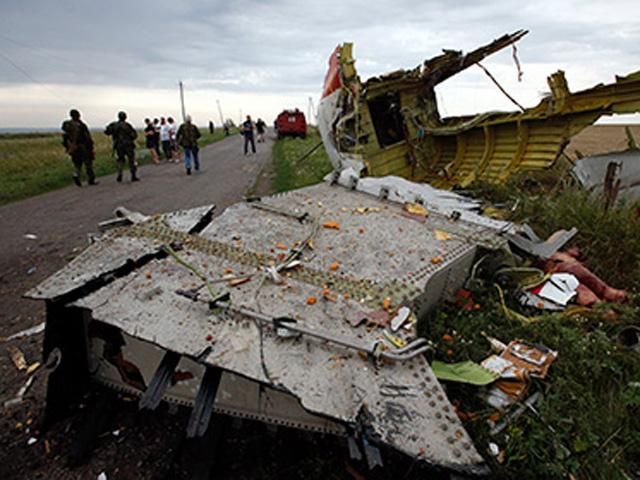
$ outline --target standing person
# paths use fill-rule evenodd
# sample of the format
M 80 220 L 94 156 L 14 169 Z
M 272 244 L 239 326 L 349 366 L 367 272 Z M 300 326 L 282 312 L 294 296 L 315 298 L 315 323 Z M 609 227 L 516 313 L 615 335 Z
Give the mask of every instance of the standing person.
M 179 128 L 177 134 L 177 140 L 179 145 L 183 147 L 184 151 L 184 160 L 187 175 L 191 175 L 191 157 L 193 156 L 195 171 L 199 171 L 200 167 L 199 158 L 198 156 L 199 150 L 197 143 L 198 138 L 201 136 L 199 129 L 195 125 L 191 123 L 191 116 L 187 115 L 185 118 L 185 122 Z
M 127 117 L 126 112 L 122 111 L 118 113 L 118 120 L 111 123 L 107 126 L 104 133 L 112 137 L 113 148 L 117 156 L 118 174 L 116 180 L 121 183 L 125 157 L 128 161 L 128 164 L 131 175 L 131 181 L 134 182 L 141 180 L 136 176 L 137 166 L 135 159 L 135 144 L 134 142 L 137 137 L 137 133 L 131 124 L 126 121 Z
M 80 114 L 78 110 L 72 109 L 69 113 L 70 119 L 63 122 L 61 128 L 63 132 L 62 143 L 66 151 L 70 156 L 74 166 L 74 173 L 73 178 L 74 182 L 77 186 L 81 186 L 81 173 L 82 165 L 84 165 L 88 179 L 88 185 L 95 185 L 99 182 L 96 181 L 92 163 L 95 158 L 95 153 L 93 141 L 88 128 L 86 124 L 80 120 Z
M 177 130 L 178 126 L 177 125 L 172 117 L 168 117 L 167 120 L 169 128 L 170 149 L 172 158 L 174 158 L 176 163 L 180 163 L 180 152 L 179 147 L 177 143 Z
M 172 160 L 171 144 L 170 139 L 170 126 L 166 123 L 165 117 L 161 117 L 160 122 L 160 138 L 164 155 L 167 160 L 171 162 Z
M 155 148 L 158 159 L 160 156 L 160 128 L 159 119 L 154 117 L 153 124 L 155 132 Z
M 264 136 L 265 132 L 266 124 L 260 117 L 256 122 L 257 140 L 259 143 L 263 143 L 265 139 Z
M 209 123 L 209 130 L 210 134 L 214 134 L 214 125 L 213 121 L 210 120 Z
M 243 122 L 241 129 L 244 136 L 244 154 L 247 155 L 248 153 L 248 144 L 251 143 L 252 151 L 255 155 L 256 149 L 254 139 L 254 124 L 251 119 L 250 115 L 247 115 L 245 122 Z
M 154 164 L 160 164 L 157 152 L 156 138 L 156 134 L 155 129 L 152 123 L 149 118 L 145 118 L 145 122 L 146 126 L 144 131 L 146 146 L 150 153 L 152 160 Z
M 227 122 L 226 121 L 223 125 L 223 128 L 225 136 L 229 136 L 229 126 Z

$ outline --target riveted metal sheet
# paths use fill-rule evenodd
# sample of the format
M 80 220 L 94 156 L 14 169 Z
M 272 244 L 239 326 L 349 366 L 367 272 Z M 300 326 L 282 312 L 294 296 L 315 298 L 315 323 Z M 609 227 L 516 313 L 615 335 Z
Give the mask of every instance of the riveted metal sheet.
M 97 244 L 116 241 L 152 252 L 162 244 L 180 245 L 179 256 L 211 280 L 214 290 L 231 292 L 231 303 L 276 317 L 295 318 L 301 325 L 368 345 L 382 338 L 382 327 L 353 326 L 356 320 L 381 313 L 388 302 L 395 306 L 408 303 L 421 313 L 462 284 L 477 245 L 504 242 L 496 229 L 465 221 L 454 222 L 436 212 L 424 218 L 407 216 L 400 204 L 337 186 L 322 184 L 261 200 L 272 207 L 310 214 L 306 223 L 276 212 L 257 209 L 246 203 L 233 205 L 196 235 L 185 233 L 186 224 L 179 229 L 162 215 L 145 222 L 119 229 L 97 240 Z M 407 361 L 375 363 L 346 348 L 308 337 L 281 338 L 271 329 L 241 314 L 209 309 L 206 303 L 193 301 L 175 292 L 203 286 L 200 278 L 170 257 L 158 256 L 74 301 L 73 305 L 87 309 L 94 320 L 116 328 L 126 338 L 124 352 L 134 363 L 141 362 L 142 377 L 148 380 L 153 371 L 153 357 L 158 363 L 164 349 L 190 357 L 183 366 L 192 369 L 194 359 L 278 392 L 269 397 L 285 406 L 268 409 L 253 392 L 221 397 L 218 407 L 234 414 L 252 415 L 317 430 L 335 431 L 358 422 L 364 412 L 376 437 L 381 441 L 413 457 L 462 470 L 478 469 L 483 463 L 424 357 L 419 356 Z M 277 264 L 312 234 L 312 246 L 300 254 L 301 267 L 280 271 L 286 282 L 275 284 L 263 269 Z M 167 391 L 167 399 L 187 403 L 196 394 L 190 380 Z M 131 390 L 117 369 L 105 367 L 96 374 L 104 383 Z M 255 273 L 251 280 L 234 287 L 216 280 L 229 273 L 239 275 Z M 76 265 L 59 273 L 58 281 L 82 269 Z M 401 330 L 399 336 L 409 340 L 415 337 L 415 324 L 411 330 Z M 98 262 L 103 250 L 94 246 L 89 250 Z M 437 229 L 449 233 L 448 240 L 437 240 Z M 46 282 L 48 295 L 58 297 L 53 284 Z M 207 299 L 206 289 L 200 289 L 202 298 Z M 322 228 L 329 220 L 334 228 Z
M 68 265 L 25 294 L 26 297 L 37 299 L 51 299 L 64 296 L 104 276 L 118 271 L 146 256 L 157 253 L 163 242 L 149 237 L 142 238 L 120 237 L 117 229 L 102 236 L 99 242 L 92 244 L 71 261 Z M 152 222 L 160 222 L 169 226 L 177 232 L 187 233 L 212 212 L 215 206 L 209 205 L 201 207 L 178 211 L 155 217 Z

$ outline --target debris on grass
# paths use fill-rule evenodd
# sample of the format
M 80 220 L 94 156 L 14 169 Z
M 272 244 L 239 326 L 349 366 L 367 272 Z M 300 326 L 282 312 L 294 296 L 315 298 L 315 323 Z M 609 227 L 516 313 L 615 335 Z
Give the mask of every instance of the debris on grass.
M 7 349 L 9 353 L 11 359 L 15 366 L 19 370 L 26 370 L 28 366 L 25 358 L 23 352 L 19 348 L 11 346 Z
M 432 371 L 439 380 L 464 383 L 480 386 L 491 384 L 500 377 L 499 373 L 490 370 L 472 361 L 466 361 L 450 364 L 435 360 L 431 364 Z
M 23 401 L 24 397 L 34 381 L 35 375 L 30 375 L 22 387 L 18 391 L 15 397 L 4 402 L 4 408 L 8 408 L 21 403 Z

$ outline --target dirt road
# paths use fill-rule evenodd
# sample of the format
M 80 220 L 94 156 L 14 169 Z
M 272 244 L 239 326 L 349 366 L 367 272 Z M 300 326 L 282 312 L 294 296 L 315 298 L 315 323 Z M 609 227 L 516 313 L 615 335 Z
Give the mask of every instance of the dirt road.
M 242 138 L 236 135 L 201 149 L 201 173 L 187 176 L 183 165 L 165 162 L 159 165 L 148 165 L 141 168 L 140 174 L 142 182 L 130 183 L 126 173 L 124 183 L 118 184 L 113 176 L 102 177 L 98 186 L 79 188 L 75 186 L 48 193 L 20 202 L 0 207 L 0 331 L 0 335 L 6 335 L 32 323 L 24 318 L 34 315 L 34 302 L 19 299 L 21 293 L 61 267 L 74 252 L 86 245 L 88 233 L 97 231 L 97 223 L 113 216 L 113 210 L 121 205 L 130 209 L 150 214 L 215 203 L 219 212 L 231 204 L 240 200 L 247 189 L 252 186 L 260 167 L 271 159 L 271 139 L 258 145 L 258 154 L 246 156 L 242 155 Z M 37 239 L 29 239 L 32 234 Z
M 143 166 L 140 170 L 141 183 L 130 183 L 126 173 L 124 183 L 116 183 L 115 176 L 101 177 L 97 186 L 69 187 L 20 202 L 0 207 L 0 336 L 6 336 L 44 321 L 44 304 L 20 298 L 23 293 L 60 268 L 87 244 L 87 234 L 96 232 L 98 222 L 112 217 L 114 208 L 121 205 L 130 209 L 150 214 L 213 203 L 217 205 L 217 212 L 238 201 L 254 183 L 261 167 L 271 161 L 272 138 L 257 146 L 258 154 L 246 156 L 242 154 L 242 137 L 236 135 L 201 149 L 201 172 L 187 176 L 183 164 L 167 163 Z M 0 455 L 0 478 L 21 478 L 22 474 L 41 472 L 48 464 L 41 445 L 27 446 L 25 442 L 34 432 L 28 432 L 26 422 L 31 418 L 36 426 L 44 401 L 44 376 L 35 382 L 22 405 L 11 409 L 5 409 L 0 426 L 0 451 L 8 456 Z M 25 373 L 17 371 L 8 355 L 7 347 L 20 347 L 30 364 L 40 359 L 42 333 L 32 337 L 0 344 L 0 403 L 13 397 L 26 379 Z M 87 470 L 82 470 L 75 475 L 87 474 Z

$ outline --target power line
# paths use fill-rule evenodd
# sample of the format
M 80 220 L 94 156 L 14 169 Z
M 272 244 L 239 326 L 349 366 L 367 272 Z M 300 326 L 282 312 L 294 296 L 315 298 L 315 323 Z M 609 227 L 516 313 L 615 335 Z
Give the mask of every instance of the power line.
M 65 104 L 69 104 L 69 102 L 60 96 L 44 84 L 40 82 L 36 79 L 27 71 L 23 68 L 17 64 L 8 56 L 4 53 L 0 51 L 0 57 L 4 58 L 8 63 L 21 73 L 33 83 L 41 87 L 46 90 L 52 95 Z
M 13 44 L 28 50 L 32 53 L 48 58 L 82 71 L 89 69 L 100 74 L 112 74 L 112 72 L 107 69 L 98 67 L 89 63 L 83 63 L 82 65 L 76 62 L 71 61 L 67 58 L 56 54 L 48 50 L 42 48 L 27 44 L 9 37 L 4 34 L 0 33 L 0 38 L 1 38 Z

